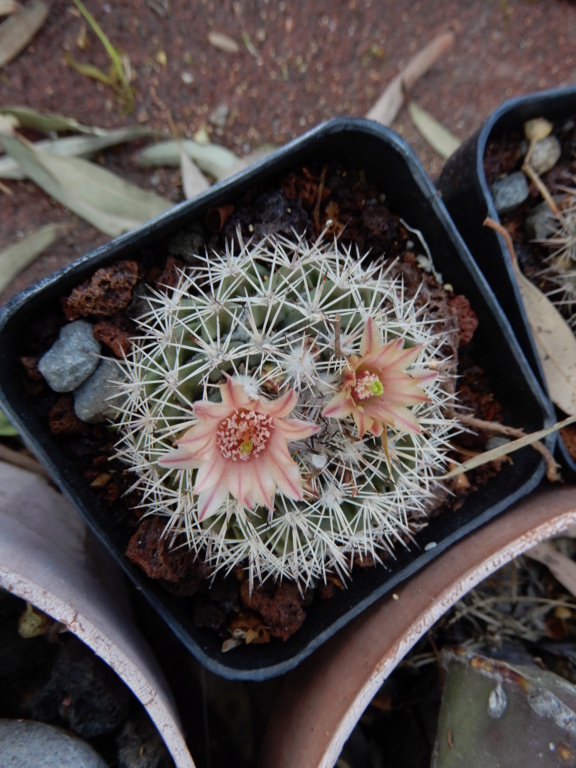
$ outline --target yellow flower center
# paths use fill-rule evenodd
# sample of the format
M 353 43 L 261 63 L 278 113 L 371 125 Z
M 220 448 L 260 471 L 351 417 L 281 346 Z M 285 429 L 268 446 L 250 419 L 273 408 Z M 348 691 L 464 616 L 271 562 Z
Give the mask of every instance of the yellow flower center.
M 382 394 L 384 390 L 382 383 L 376 374 L 365 370 L 356 377 L 356 383 L 351 392 L 352 396 L 355 401 L 361 401 L 373 396 L 377 396 Z
M 223 458 L 234 461 L 246 461 L 257 456 L 264 450 L 272 432 L 273 426 L 271 417 L 257 412 L 242 409 L 234 411 L 232 415 L 220 421 L 216 431 L 216 442 Z

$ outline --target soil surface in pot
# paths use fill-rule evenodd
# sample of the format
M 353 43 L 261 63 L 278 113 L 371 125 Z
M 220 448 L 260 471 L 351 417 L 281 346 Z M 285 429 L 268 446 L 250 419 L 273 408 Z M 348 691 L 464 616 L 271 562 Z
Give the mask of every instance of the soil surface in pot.
M 37 408 L 49 423 L 51 431 L 88 482 L 115 523 L 128 557 L 172 593 L 184 600 L 196 626 L 216 631 L 224 643 L 233 636 L 253 643 L 285 641 L 302 626 L 315 601 L 328 599 L 344 585 L 336 577 L 302 594 L 293 582 L 255 586 L 251 594 L 242 571 L 213 577 L 186 548 L 170 549 L 167 538 L 162 538 L 165 520 L 155 517 L 140 518 L 138 494 L 129 490 L 134 478 L 118 460 L 109 462 L 116 438 L 106 426 L 85 424 L 75 416 L 71 395 L 58 395 L 46 387 L 36 367 L 39 358 L 55 339 L 63 324 L 80 316 L 94 323 L 94 332 L 110 356 L 120 356 L 129 349 L 133 328 L 126 312 L 137 286 L 143 282 L 155 287 L 175 285 L 184 258 L 205 248 L 222 250 L 226 241 L 236 238 L 239 230 L 244 237 L 275 234 L 288 236 L 294 231 L 303 232 L 314 241 L 327 226 L 330 233 L 338 232 L 343 242 L 357 243 L 361 253 L 369 252 L 396 263 L 394 270 L 403 276 L 406 292 L 427 306 L 427 316 L 446 330 L 446 356 L 458 361 L 458 404 L 485 421 L 499 421 L 501 410 L 480 367 L 474 361 L 474 331 L 478 322 L 465 296 L 458 296 L 436 283 L 432 273 L 419 267 L 416 256 L 423 251 L 403 222 L 388 209 L 382 196 L 362 171 L 331 163 L 305 167 L 288 174 L 274 186 L 251 189 L 232 206 L 208 211 L 204 222 L 195 222 L 166 242 L 143 251 L 140 262 L 126 261 L 99 270 L 93 278 L 78 286 L 31 327 L 22 360 L 24 379 Z M 463 500 L 497 472 L 499 464 L 494 462 L 450 483 L 449 493 L 439 491 L 437 507 L 429 514 L 455 514 Z M 467 433 L 458 436 L 458 457 L 485 450 L 486 436 Z M 353 567 L 370 567 L 373 562 L 358 562 Z
M 0 718 L 33 720 L 57 726 L 90 743 L 112 768 L 138 768 L 144 765 L 160 768 L 173 768 L 174 763 L 149 716 L 133 694 L 113 671 L 83 643 L 59 624 L 21 599 L 0 589 Z
M 550 209 L 536 183 L 528 179 L 528 195 L 525 201 L 512 209 L 499 214 L 501 222 L 511 236 L 517 260 L 522 271 L 536 287 L 549 297 L 572 328 L 576 328 L 575 304 L 560 286 L 557 278 L 563 273 L 561 269 L 549 270 L 554 252 L 564 247 L 573 254 L 576 241 L 576 227 L 573 222 L 575 194 L 574 183 L 576 176 L 576 115 L 555 122 L 550 135 L 556 139 L 561 153 L 557 162 L 550 168 L 540 174 L 541 181 L 565 217 L 572 240 L 547 244 L 541 240 L 552 238 L 557 227 Z M 485 148 L 484 167 L 488 185 L 521 171 L 528 149 L 528 143 L 522 126 L 490 138 Z M 576 425 L 570 425 L 561 430 L 561 436 L 572 459 L 576 460 Z M 566 269 L 571 271 L 572 293 L 574 294 L 576 279 L 575 263 L 572 255 L 571 265 L 566 261 Z M 572 201 L 572 213 L 568 211 L 570 197 Z M 567 416 L 560 411 L 560 418 Z

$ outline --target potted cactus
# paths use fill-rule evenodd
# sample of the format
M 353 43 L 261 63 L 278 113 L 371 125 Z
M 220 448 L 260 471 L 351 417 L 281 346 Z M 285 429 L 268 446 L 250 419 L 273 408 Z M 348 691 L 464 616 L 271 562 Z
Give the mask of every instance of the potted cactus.
M 573 120 L 576 114 L 576 88 L 569 87 L 522 96 L 503 103 L 477 132 L 466 141 L 445 164 L 438 185 L 448 209 L 479 267 L 494 291 L 530 364 L 541 382 L 545 383 L 545 376 L 527 313 L 523 304 L 514 263 L 504 238 L 493 229 L 483 225 L 486 217 L 507 227 L 512 234 L 520 267 L 556 304 L 573 327 L 574 285 L 573 229 L 574 196 L 571 176 Z M 576 479 L 576 458 L 561 435 L 558 445 L 558 456 L 563 466 L 563 475 L 566 480 Z M 523 126 L 539 118 L 549 123 L 551 133 L 541 138 L 527 155 L 530 145 Z M 510 184 L 514 177 L 524 189 L 515 203 L 498 199 L 503 180 Z M 526 158 L 531 156 L 529 175 L 525 174 Z M 553 134 L 561 132 L 561 141 Z M 549 182 L 550 194 L 545 193 Z
M 494 299 L 459 238 L 431 184 L 408 147 L 390 131 L 365 120 L 339 120 L 321 126 L 249 170 L 99 250 L 11 302 L 2 317 L 2 404 L 97 532 L 189 649 L 213 670 L 228 677 L 261 679 L 289 670 L 360 611 L 454 542 L 534 488 L 545 473 L 541 456 L 529 448 L 462 481 L 445 479 L 448 468 L 471 452 L 482 452 L 498 424 L 533 432 L 550 422 L 550 409 Z M 469 427 L 471 414 L 482 422 L 478 436 Z M 30 374 L 40 389 L 34 398 L 25 376 Z

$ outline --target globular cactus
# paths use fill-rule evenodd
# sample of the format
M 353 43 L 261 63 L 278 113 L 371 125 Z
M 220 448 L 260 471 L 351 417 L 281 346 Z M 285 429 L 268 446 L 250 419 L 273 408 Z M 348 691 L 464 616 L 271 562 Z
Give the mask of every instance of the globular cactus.
M 563 197 L 559 199 L 556 212 L 551 219 L 551 231 L 550 236 L 540 242 L 550 251 L 543 273 L 554 287 L 548 296 L 561 310 L 571 326 L 576 329 L 576 188 L 565 188 Z
M 225 252 L 197 256 L 193 265 L 185 268 L 175 288 L 150 292 L 147 310 L 140 316 L 133 351 L 123 364 L 127 375 L 117 398 L 120 439 L 116 454 L 134 470 L 144 512 L 166 517 L 168 537 L 184 532 L 188 546 L 214 570 L 247 569 L 250 583 L 291 578 L 304 588 L 333 574 L 346 581 L 355 559 L 378 562 L 408 542 L 436 504 L 451 437 L 460 429 L 448 414 L 453 404 L 455 362 L 443 360 L 444 331 L 425 317 L 425 308 L 405 294 L 401 277 L 393 278 L 384 263 L 356 255 L 336 240 L 310 243 L 303 238 L 266 238 L 258 242 L 244 242 L 238 234 L 238 243 L 228 245 Z

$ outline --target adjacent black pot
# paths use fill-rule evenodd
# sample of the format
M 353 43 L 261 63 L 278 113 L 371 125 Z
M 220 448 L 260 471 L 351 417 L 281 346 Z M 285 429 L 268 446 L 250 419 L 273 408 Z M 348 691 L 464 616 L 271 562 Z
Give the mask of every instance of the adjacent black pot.
M 447 208 L 455 224 L 505 312 L 523 352 L 540 382 L 546 388 L 543 372 L 518 288 L 509 254 L 503 238 L 493 230 L 483 226 L 483 220 L 487 217 L 500 221 L 484 171 L 484 158 L 488 140 L 510 129 L 521 129 L 527 120 L 542 116 L 553 122 L 576 116 L 576 85 L 565 88 L 527 95 L 504 102 L 477 132 L 466 141 L 447 161 L 443 169 L 438 185 Z M 557 444 L 558 460 L 564 465 L 563 477 L 567 480 L 576 480 L 576 463 L 569 454 L 563 442 L 559 440 Z
M 19 295 L 4 309 L 0 318 L 0 398 L 2 406 L 62 489 L 188 649 L 210 669 L 228 678 L 261 680 L 288 671 L 371 603 L 432 560 L 435 556 L 535 488 L 544 476 L 542 456 L 530 448 L 515 453 L 513 463 L 506 463 L 500 473 L 465 501 L 457 513 L 433 518 L 409 550 L 399 549 L 396 560 L 385 567 L 368 568 L 356 573 L 349 587 L 328 600 L 314 604 L 302 628 L 285 643 L 240 647 L 222 655 L 218 637 L 194 627 L 184 605 L 166 592 L 126 559 L 113 527 L 84 478 L 71 466 L 46 425 L 37 416 L 23 391 L 21 368 L 18 361 L 21 338 L 30 321 L 75 286 L 90 277 L 96 268 L 120 259 L 139 259 L 144 250 L 194 221 L 203 219 L 208 209 L 233 202 L 257 184 L 272 184 L 292 169 L 317 160 L 336 160 L 362 168 L 384 194 L 391 210 L 421 232 L 434 257 L 435 265 L 456 292 L 466 294 L 480 321 L 474 343 L 476 360 L 486 371 L 495 394 L 502 406 L 504 423 L 532 431 L 548 425 L 554 419 L 551 409 L 488 285 L 471 258 L 436 191 L 409 147 L 392 131 L 365 120 L 347 119 L 330 121 L 284 147 L 268 159 L 126 235 L 97 250 Z

